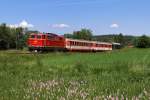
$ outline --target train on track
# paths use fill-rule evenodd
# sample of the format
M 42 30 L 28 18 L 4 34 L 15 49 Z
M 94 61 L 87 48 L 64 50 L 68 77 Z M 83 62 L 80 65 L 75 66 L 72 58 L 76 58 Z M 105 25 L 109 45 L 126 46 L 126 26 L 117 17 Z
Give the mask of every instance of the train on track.
M 55 33 L 48 33 L 42 34 L 44 33 L 37 33 L 39 34 L 31 33 L 27 41 L 28 47 L 30 52 L 31 51 L 39 52 L 48 51 L 82 51 L 87 52 L 85 51 L 89 52 L 92 51 L 90 52 L 105 51 L 109 51 L 113 50 L 113 48 L 117 46 L 119 47 L 120 45 L 119 43 L 117 44 L 105 42 L 91 41 L 75 39 L 66 38 L 62 36 L 54 34 Z

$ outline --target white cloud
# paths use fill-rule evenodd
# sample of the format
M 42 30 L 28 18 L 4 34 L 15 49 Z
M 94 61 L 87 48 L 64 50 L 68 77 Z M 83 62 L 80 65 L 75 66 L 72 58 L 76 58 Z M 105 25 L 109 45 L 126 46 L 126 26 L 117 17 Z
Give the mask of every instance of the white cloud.
M 19 27 L 18 24 L 12 24 L 14 25 L 11 24 L 7 26 L 11 28 L 15 28 Z
M 110 28 L 119 28 L 119 25 L 115 23 L 111 25 L 110 24 Z
M 20 27 L 27 28 L 33 27 L 33 25 L 28 23 L 27 21 L 23 20 L 19 25 Z
M 24 20 L 18 24 L 12 24 L 8 25 L 9 27 L 14 28 L 20 27 L 24 28 L 28 28 L 35 27 L 33 25 L 28 23 L 28 22 Z
M 66 24 L 55 24 L 51 26 L 54 28 L 69 28 L 70 26 Z

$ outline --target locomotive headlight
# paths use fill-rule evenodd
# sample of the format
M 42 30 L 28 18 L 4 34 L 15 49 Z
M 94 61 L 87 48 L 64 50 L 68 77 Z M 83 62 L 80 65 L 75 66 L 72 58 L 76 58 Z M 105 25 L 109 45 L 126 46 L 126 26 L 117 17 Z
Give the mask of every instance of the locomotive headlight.
M 34 43 L 36 44 L 37 42 L 35 39 Z

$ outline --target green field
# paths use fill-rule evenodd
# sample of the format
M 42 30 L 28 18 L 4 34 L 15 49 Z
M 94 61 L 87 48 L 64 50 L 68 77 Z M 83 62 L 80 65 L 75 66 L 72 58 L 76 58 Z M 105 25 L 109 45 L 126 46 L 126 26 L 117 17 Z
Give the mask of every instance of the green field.
M 38 54 L 15 54 L 9 53 L 10 51 L 1 51 L 0 54 L 0 100 L 74 100 L 79 99 L 97 100 L 101 100 L 111 98 L 110 100 L 114 98 L 126 98 L 136 100 L 146 100 L 150 99 L 150 49 L 124 49 L 119 51 L 106 52 L 92 53 L 64 53 L 56 52 L 58 53 Z

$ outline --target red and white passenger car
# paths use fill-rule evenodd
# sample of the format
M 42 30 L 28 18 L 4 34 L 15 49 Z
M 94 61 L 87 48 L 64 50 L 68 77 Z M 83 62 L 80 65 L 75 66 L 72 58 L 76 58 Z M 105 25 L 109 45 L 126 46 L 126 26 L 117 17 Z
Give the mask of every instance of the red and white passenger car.
M 34 33 L 30 35 L 27 42 L 28 42 L 28 46 L 30 51 L 56 51 L 54 50 L 61 51 L 95 51 L 93 52 L 100 51 L 108 51 L 112 50 L 112 43 L 110 43 L 94 41 L 81 40 L 75 39 L 63 38 L 65 37 L 61 36 L 51 33 L 41 34 L 43 33 L 35 34 Z

